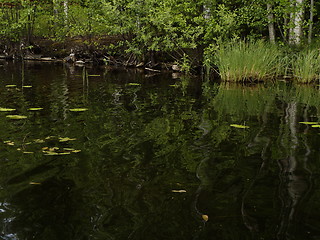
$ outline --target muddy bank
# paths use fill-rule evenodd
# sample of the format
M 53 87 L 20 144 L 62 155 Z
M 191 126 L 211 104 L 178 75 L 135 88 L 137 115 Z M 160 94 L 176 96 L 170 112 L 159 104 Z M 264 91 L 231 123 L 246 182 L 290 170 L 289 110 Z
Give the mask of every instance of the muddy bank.
M 198 50 L 185 49 L 171 53 L 148 51 L 138 56 L 132 53 L 127 53 L 126 48 L 120 44 L 128 39 L 124 36 L 105 36 L 103 37 L 82 37 L 70 38 L 64 41 L 53 41 L 52 39 L 38 38 L 33 39 L 33 42 L 29 44 L 23 43 L 0 43 L 0 59 L 12 60 L 13 59 L 17 60 L 46 61 L 52 61 L 67 62 L 79 65 L 93 64 L 94 65 L 104 65 L 140 68 L 144 68 L 148 71 L 154 72 L 165 71 L 174 71 L 179 72 L 183 70 L 179 62 L 182 54 L 187 53 L 194 62 L 189 63 L 193 73 L 201 73 L 202 69 L 201 64 L 201 55 Z

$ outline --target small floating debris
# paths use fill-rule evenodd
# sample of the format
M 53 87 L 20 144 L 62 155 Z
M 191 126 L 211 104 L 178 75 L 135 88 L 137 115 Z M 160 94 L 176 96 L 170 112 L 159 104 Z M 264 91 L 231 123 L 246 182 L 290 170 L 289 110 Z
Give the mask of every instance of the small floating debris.
M 13 88 L 18 86 L 16 85 L 7 85 L 4 87 L 9 88 Z
M 69 111 L 74 112 L 83 112 L 88 110 L 88 108 L 75 108 L 73 109 L 69 109 Z
M 317 122 L 298 122 L 301 124 L 310 125 L 315 125 L 320 123 Z
M 173 193 L 186 193 L 188 191 L 184 190 L 172 190 Z
M 41 183 L 39 182 L 31 182 L 28 184 L 33 185 L 41 185 Z
M 236 124 L 232 124 L 229 126 L 242 129 L 246 129 L 250 127 L 248 126 Z
M 18 115 L 8 115 L 5 117 L 16 120 L 26 119 L 27 117 L 28 116 Z
M 202 218 L 206 223 L 209 219 L 208 215 L 202 215 Z
M 38 111 L 44 109 L 42 108 L 30 108 L 27 110 L 32 111 Z
M 17 109 L 5 108 L 0 107 L 0 112 L 9 112 L 14 111 Z
M 129 83 L 126 85 L 131 86 L 141 86 L 141 84 L 137 83 Z

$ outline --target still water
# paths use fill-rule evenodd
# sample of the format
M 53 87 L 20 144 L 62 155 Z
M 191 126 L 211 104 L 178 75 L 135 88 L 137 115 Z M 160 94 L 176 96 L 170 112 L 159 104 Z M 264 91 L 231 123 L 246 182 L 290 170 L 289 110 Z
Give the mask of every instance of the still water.
M 297 86 L 283 82 L 267 85 L 246 86 L 217 84 L 194 78 L 172 78 L 171 74 L 157 75 L 125 70 L 98 69 L 69 66 L 51 63 L 27 63 L 23 65 L 3 62 L 0 68 L 0 108 L 17 109 L 11 112 L 0 111 L 0 240 L 39 240 L 120 240 L 124 239 L 143 240 L 177 240 L 206 239 L 229 240 L 256 239 L 281 240 L 320 239 L 320 154 L 320 129 L 300 122 L 318 122 L 320 115 L 320 90 L 313 86 Z M 9 115 L 22 115 L 28 118 L 18 120 L 5 117 Z M 250 128 L 234 128 L 231 124 L 245 125 Z M 74 112 L 69 109 L 82 108 L 87 111 Z

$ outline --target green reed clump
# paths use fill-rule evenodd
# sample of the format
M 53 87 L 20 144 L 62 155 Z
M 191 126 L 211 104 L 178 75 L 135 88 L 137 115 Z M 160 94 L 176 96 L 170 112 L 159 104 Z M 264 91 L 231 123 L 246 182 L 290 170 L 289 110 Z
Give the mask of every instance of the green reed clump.
M 275 78 L 285 74 L 285 59 L 281 51 L 276 46 L 263 41 L 251 42 L 241 42 L 221 45 L 214 55 L 214 62 L 217 66 L 222 80 L 227 81 L 239 82 L 250 81 L 258 81 Z
M 308 50 L 302 51 L 298 53 L 293 57 L 292 62 L 292 71 L 295 78 L 298 82 L 305 83 L 309 83 L 316 80 L 319 80 L 320 74 L 320 53 L 318 49 L 311 49 L 313 50 Z

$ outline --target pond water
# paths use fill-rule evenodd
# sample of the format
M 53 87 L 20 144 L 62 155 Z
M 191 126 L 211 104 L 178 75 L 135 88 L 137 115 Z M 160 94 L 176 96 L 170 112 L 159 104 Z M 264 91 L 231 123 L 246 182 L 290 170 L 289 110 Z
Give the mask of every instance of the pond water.
M 11 240 L 44 239 L 48 240 L 121 239 L 175 240 L 202 239 L 234 240 L 246 239 L 320 239 L 320 157 L 319 152 L 320 128 L 300 122 L 317 122 L 320 116 L 320 90 L 314 86 L 294 85 L 283 82 L 267 85 L 242 86 L 229 84 L 215 84 L 195 78 L 172 78 L 171 74 L 147 74 L 134 71 L 86 68 L 50 63 L 32 63 L 18 64 L 2 62 L 0 68 L 0 107 L 16 110 L 0 109 L 0 239 Z M 27 116 L 23 119 L 11 119 L 7 115 Z M 234 128 L 231 124 L 243 125 L 247 128 Z M 87 111 L 70 111 L 79 108 Z

